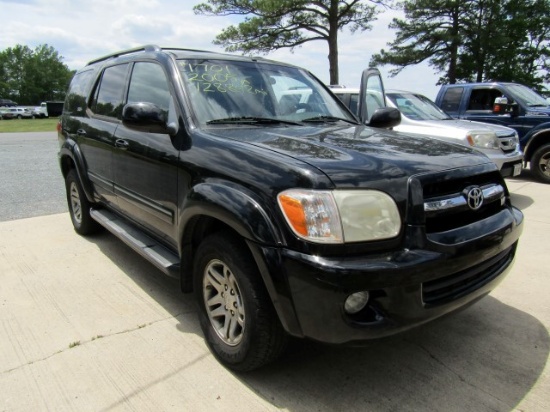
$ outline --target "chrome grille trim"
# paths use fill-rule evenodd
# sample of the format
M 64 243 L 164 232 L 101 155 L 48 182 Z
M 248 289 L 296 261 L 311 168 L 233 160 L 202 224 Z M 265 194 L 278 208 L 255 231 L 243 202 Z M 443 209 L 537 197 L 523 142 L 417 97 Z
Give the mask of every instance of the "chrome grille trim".
M 434 212 L 438 212 L 451 209 L 467 207 L 467 199 L 462 193 L 458 193 L 447 196 L 437 198 L 424 202 L 424 211 L 427 213 Z M 492 184 L 490 185 L 481 186 L 485 203 L 489 203 L 499 199 L 503 200 L 505 191 L 503 186 L 499 184 Z

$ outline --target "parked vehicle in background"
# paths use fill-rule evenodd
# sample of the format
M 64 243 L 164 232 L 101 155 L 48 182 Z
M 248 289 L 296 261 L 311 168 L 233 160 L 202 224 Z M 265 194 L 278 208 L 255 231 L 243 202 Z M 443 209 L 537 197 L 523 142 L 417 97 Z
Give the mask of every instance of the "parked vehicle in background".
M 34 119 L 35 117 L 34 115 L 29 109 L 21 107 L 11 107 L 7 110 L 14 114 L 14 118 L 21 119 Z
M 475 148 L 489 157 L 497 166 L 504 177 L 516 176 L 521 173 L 523 156 L 519 146 L 517 131 L 507 127 L 476 122 L 454 119 L 436 106 L 431 100 L 420 94 L 405 91 L 387 90 L 386 95 L 387 103 L 401 112 L 401 123 L 392 130 L 427 136 Z M 357 112 L 359 89 L 337 88 L 331 88 L 334 94 L 342 100 L 353 112 Z
M 65 182 L 70 219 L 76 232 L 84 236 L 105 227 L 166 274 L 179 278 L 182 291 L 196 293 L 199 322 L 210 350 L 225 366 L 238 371 L 251 370 L 275 359 L 283 351 L 289 335 L 334 344 L 353 343 L 401 332 L 474 303 L 494 289 L 510 269 L 523 225 L 523 213 L 512 206 L 506 184 L 496 167 L 485 155 L 466 147 L 428 139 L 387 130 L 400 122 L 399 110 L 386 107 L 380 72 L 365 70 L 361 82 L 358 118 L 308 71 L 295 66 L 266 59 L 150 45 L 98 58 L 77 72 L 72 80 L 58 127 L 60 169 Z M 295 101 L 295 90 L 309 90 L 307 102 Z
M 48 116 L 47 104 L 44 102 L 42 102 L 40 106 L 37 106 L 31 109 L 31 112 L 38 118 L 47 118 Z
M 495 82 L 493 83 L 473 83 L 446 85 L 442 86 L 435 101 L 436 105 L 455 118 L 472 120 L 511 127 L 518 132 L 520 145 L 524 155 L 524 162 L 529 164 L 533 175 L 541 182 L 550 183 L 550 106 L 547 100 L 524 85 L 513 83 Z
M 14 114 L 7 108 L 0 108 L 0 120 L 7 120 L 15 118 Z
M 17 106 L 17 103 L 9 99 L 0 99 L 0 107 L 13 107 Z

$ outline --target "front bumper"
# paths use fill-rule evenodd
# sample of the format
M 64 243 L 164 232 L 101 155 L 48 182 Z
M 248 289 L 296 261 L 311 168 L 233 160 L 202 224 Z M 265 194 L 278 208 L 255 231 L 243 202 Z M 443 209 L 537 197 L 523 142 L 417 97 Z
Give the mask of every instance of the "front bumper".
M 356 342 L 390 335 L 427 322 L 473 303 L 487 294 L 501 281 L 512 266 L 518 239 L 522 230 L 523 215 L 519 210 L 511 208 L 504 219 L 500 215 L 501 224 L 497 228 L 494 222 L 478 226 L 479 234 L 461 242 L 449 243 L 449 236 L 433 237 L 423 249 L 403 249 L 371 256 L 329 258 L 308 255 L 286 249 L 260 248 L 265 264 L 260 266 L 264 279 L 269 275 L 268 288 L 283 325 L 291 335 L 310 338 L 318 341 L 337 344 Z M 359 291 L 369 291 L 371 297 L 365 309 L 354 315 L 346 314 L 343 303 L 350 294 Z
M 520 149 L 518 144 L 516 148 L 513 152 L 507 153 L 502 153 L 501 151 L 491 150 L 482 150 L 482 152 L 486 154 L 496 165 L 501 173 L 502 177 L 510 177 L 517 176 L 519 173 L 516 171 L 521 171 L 521 167 L 523 162 L 523 154 Z M 514 168 L 515 165 L 520 165 L 519 168 Z

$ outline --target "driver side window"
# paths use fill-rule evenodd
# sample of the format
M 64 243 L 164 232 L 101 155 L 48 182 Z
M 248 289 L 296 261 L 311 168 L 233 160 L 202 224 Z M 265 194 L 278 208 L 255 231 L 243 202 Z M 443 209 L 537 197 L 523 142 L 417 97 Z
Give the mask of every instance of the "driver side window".
M 143 62 L 136 62 L 133 68 L 128 94 L 128 103 L 145 102 L 152 103 L 163 110 L 168 111 L 170 106 L 170 93 L 167 78 L 161 66 L 155 63 Z

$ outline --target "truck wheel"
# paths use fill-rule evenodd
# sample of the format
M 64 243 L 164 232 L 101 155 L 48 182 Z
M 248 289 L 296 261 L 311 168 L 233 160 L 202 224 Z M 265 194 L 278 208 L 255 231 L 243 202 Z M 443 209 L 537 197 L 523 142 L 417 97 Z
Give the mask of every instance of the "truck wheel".
M 287 336 L 280 323 L 253 259 L 246 251 L 246 245 L 234 237 L 221 233 L 217 233 L 206 238 L 198 248 L 194 265 L 194 287 L 199 307 L 199 320 L 208 346 L 217 359 L 225 366 L 236 371 L 250 371 L 270 362 L 277 358 L 286 346 Z
M 73 226 L 76 232 L 82 235 L 87 235 L 95 232 L 101 227 L 90 215 L 90 208 L 91 206 L 83 191 L 81 184 L 75 170 L 71 169 L 67 175 L 65 180 L 68 205 L 70 215 Z
M 531 169 L 535 176 L 538 180 L 544 183 L 550 183 L 550 144 L 545 144 L 538 148 L 534 153 L 531 159 Z

